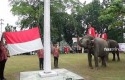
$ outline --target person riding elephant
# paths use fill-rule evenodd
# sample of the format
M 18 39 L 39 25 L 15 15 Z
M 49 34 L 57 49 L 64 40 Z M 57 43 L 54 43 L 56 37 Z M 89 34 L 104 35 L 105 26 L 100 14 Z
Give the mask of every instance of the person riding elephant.
M 117 61 L 120 61 L 119 52 L 119 45 L 117 41 L 110 39 L 107 40 L 110 51 L 108 52 L 111 52 L 113 54 L 113 58 L 112 61 L 115 61 L 116 60 L 115 55 L 116 53 L 117 57 Z
M 94 39 L 96 36 L 95 30 L 96 31 L 94 27 L 93 28 L 91 24 L 88 24 L 87 35 L 89 35 L 93 37 Z
M 88 49 L 88 60 L 89 66 L 92 70 L 93 69 L 92 62 L 92 54 L 94 57 L 95 63 L 95 67 L 98 68 L 98 63 L 99 61 L 98 62 L 99 56 L 102 62 L 102 66 L 106 67 L 106 59 L 108 55 L 108 52 L 103 50 L 105 49 L 103 48 L 108 48 L 108 44 L 107 41 L 101 38 L 95 37 L 97 38 L 93 38 L 93 37 L 89 35 L 85 35 L 80 41 L 78 36 L 77 39 L 79 46 L 84 47 L 86 49 Z

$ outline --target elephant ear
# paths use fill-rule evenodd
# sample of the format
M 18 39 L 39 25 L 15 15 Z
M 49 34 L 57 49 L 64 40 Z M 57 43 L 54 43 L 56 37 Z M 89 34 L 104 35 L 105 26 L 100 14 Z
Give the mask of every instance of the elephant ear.
M 92 49 L 94 46 L 93 42 L 94 44 L 94 41 L 90 40 L 85 41 L 87 42 L 87 47 L 88 49 Z
M 86 41 L 87 45 L 90 45 L 92 43 L 90 42 L 92 41 L 88 40 Z

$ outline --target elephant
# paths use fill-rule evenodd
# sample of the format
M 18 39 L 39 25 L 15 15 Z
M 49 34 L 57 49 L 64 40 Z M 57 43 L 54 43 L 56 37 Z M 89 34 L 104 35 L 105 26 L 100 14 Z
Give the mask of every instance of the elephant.
M 108 55 L 108 52 L 103 50 L 105 49 L 103 48 L 108 48 L 108 44 L 107 41 L 101 38 L 95 37 L 97 38 L 92 38 L 91 36 L 87 35 L 85 35 L 80 41 L 78 36 L 77 39 L 79 46 L 83 47 L 88 50 L 88 63 L 90 68 L 93 69 L 92 62 L 92 54 L 94 56 L 95 66 L 97 69 L 98 67 L 99 62 L 99 58 L 100 58 L 102 62 L 102 66 L 106 67 L 107 66 L 106 63 L 106 59 Z
M 111 52 L 113 54 L 113 58 L 112 61 L 115 61 L 116 60 L 115 55 L 116 53 L 117 57 L 117 61 L 120 61 L 119 52 L 119 43 L 118 45 L 117 41 L 110 39 L 107 40 L 108 44 L 108 45 L 111 50 L 108 52 Z

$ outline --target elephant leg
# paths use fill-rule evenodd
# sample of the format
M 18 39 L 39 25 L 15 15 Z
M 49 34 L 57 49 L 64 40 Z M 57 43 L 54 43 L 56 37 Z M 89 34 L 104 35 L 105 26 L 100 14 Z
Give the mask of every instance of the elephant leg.
M 106 67 L 106 57 L 101 57 L 102 62 L 102 66 L 105 67 Z
M 119 52 L 120 51 L 116 51 L 117 59 L 117 61 L 120 61 Z
M 92 70 L 93 69 L 92 62 L 92 54 L 90 53 L 88 53 L 88 60 L 89 66 Z
M 99 57 L 98 61 L 99 59 L 99 63 L 101 63 L 101 58 Z
M 113 50 L 112 55 L 113 53 L 113 57 L 112 61 L 115 61 L 115 52 Z
M 109 60 L 109 53 L 107 53 L 106 58 L 107 63 Z
M 96 56 L 94 55 L 95 67 L 98 68 L 98 56 Z

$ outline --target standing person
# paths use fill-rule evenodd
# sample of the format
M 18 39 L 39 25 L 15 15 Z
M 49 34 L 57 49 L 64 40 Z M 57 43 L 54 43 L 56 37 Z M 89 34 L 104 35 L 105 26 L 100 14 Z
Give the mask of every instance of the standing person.
M 107 40 L 107 35 L 104 31 L 101 37 L 102 39 Z
M 88 26 L 87 34 L 92 36 L 94 39 L 96 35 L 95 33 L 95 30 L 91 25 L 90 23 Z
M 64 46 L 64 52 L 66 55 L 66 46 Z
M 58 68 L 58 60 L 60 51 L 59 50 L 59 46 L 58 48 L 57 44 L 54 44 L 52 53 L 54 58 L 54 67 L 57 68 Z
M 67 50 L 67 54 L 70 53 L 70 47 L 68 46 L 66 46 Z
M 101 38 L 101 33 L 99 31 L 98 37 Z
M 69 47 L 67 45 L 65 48 L 65 54 L 68 54 L 69 52 Z
M 40 70 L 43 70 L 44 58 L 44 50 L 43 49 L 39 49 L 38 51 L 37 49 L 37 53 L 39 60 L 39 66 Z
M 99 35 L 96 29 L 95 33 L 95 37 L 98 37 Z
M 0 41 L 0 80 L 6 80 L 4 76 L 4 72 L 5 66 L 7 59 L 8 55 L 8 51 L 3 42 L 4 41 Z

